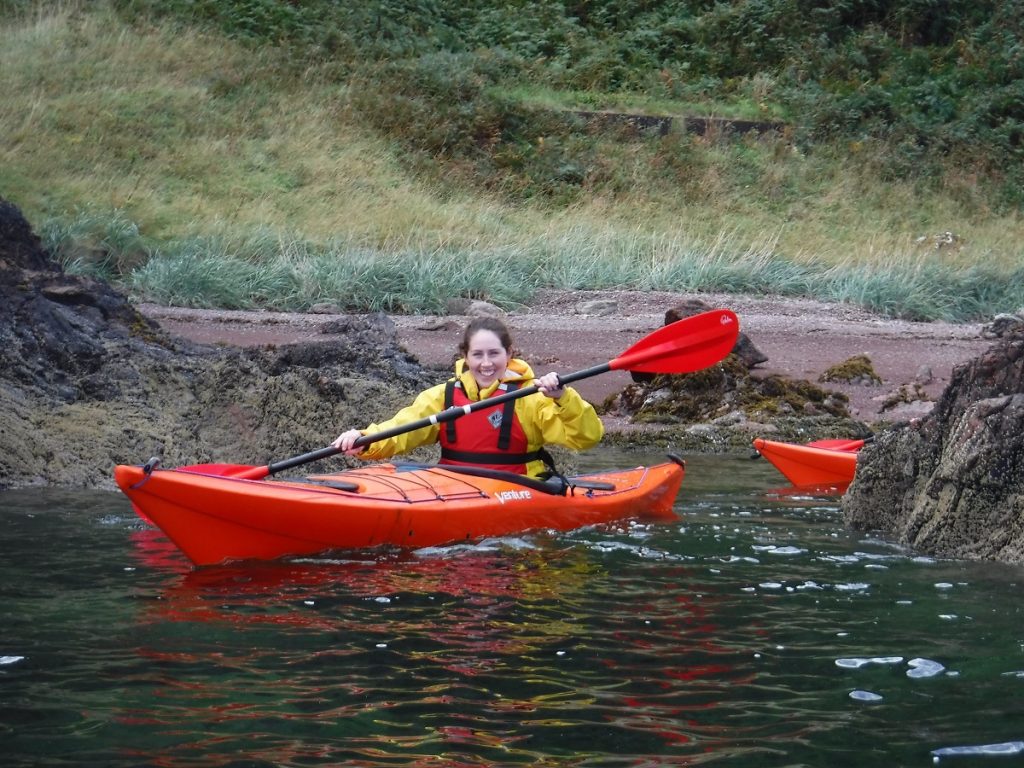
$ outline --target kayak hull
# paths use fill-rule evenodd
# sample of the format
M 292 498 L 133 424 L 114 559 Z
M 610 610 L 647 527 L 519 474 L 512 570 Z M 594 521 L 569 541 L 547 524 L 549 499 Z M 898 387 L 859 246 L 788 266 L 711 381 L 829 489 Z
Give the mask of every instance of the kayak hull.
M 207 465 L 147 471 L 142 466 L 120 465 L 115 468 L 115 480 L 140 516 L 160 529 L 196 565 L 211 565 L 233 560 L 274 559 L 294 555 L 308 555 L 335 549 L 358 549 L 385 546 L 420 548 L 543 529 L 566 530 L 631 518 L 673 519 L 673 505 L 685 473 L 681 461 L 652 466 L 588 474 L 564 495 L 547 493 L 538 482 L 468 475 L 444 467 L 380 464 L 339 473 L 298 478 L 249 480 L 222 474 L 223 467 L 238 469 L 240 465 Z
M 804 445 L 772 441 L 758 438 L 753 441 L 754 448 L 789 480 L 792 485 L 799 487 L 826 486 L 848 486 L 853 480 L 855 474 L 858 450 L 865 444 L 863 440 L 843 441 L 824 441 Z

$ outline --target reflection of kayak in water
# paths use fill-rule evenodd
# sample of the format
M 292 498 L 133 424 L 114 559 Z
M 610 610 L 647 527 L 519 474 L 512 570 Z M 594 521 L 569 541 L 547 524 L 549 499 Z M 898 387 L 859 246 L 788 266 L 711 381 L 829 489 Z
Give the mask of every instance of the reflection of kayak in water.
M 476 544 L 411 550 L 390 550 L 268 561 L 247 561 L 196 569 L 188 568 L 178 550 L 156 529 L 132 532 L 136 551 L 142 563 L 169 574 L 159 599 L 148 604 L 147 620 L 185 621 L 255 627 L 265 625 L 340 632 L 353 627 L 375 626 L 376 615 L 392 634 L 398 622 L 423 620 L 424 601 L 439 606 L 469 600 L 473 607 L 464 620 L 472 623 L 484 621 L 497 610 L 513 610 L 518 601 L 561 601 L 587 590 L 599 568 L 581 551 L 524 547 L 521 539 L 507 538 L 486 540 Z M 504 645 L 511 641 L 503 621 L 486 642 Z M 461 642 L 475 645 L 485 641 L 480 626 L 475 626 Z M 443 622 L 449 631 L 460 628 L 462 620 L 449 612 Z M 545 636 L 553 628 L 545 621 Z
M 864 446 L 865 440 L 822 440 L 804 444 L 777 442 L 758 438 L 753 441 L 754 448 L 789 480 L 796 487 L 821 486 L 843 486 L 843 491 L 854 478 L 858 452 Z
M 539 481 L 509 473 L 427 465 L 380 464 L 334 474 L 294 478 L 252 480 L 231 476 L 250 468 L 239 465 L 199 465 L 166 470 L 123 465 L 116 467 L 115 480 L 140 515 L 161 529 L 196 566 L 246 559 L 274 559 L 289 555 L 313 554 L 334 549 L 357 549 L 389 546 L 419 548 L 544 529 L 566 530 L 631 518 L 669 519 L 684 473 L 681 459 L 669 462 L 649 467 L 600 472 L 562 480 Z

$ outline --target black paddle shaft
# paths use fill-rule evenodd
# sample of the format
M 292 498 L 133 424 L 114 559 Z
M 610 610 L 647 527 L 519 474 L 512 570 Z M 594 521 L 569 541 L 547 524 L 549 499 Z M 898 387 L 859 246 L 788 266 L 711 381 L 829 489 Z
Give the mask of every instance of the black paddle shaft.
M 524 397 L 539 391 L 538 386 L 529 386 L 475 402 L 463 407 L 452 407 L 433 415 L 372 434 L 362 436 L 354 442 L 353 447 L 361 447 L 376 442 L 423 428 L 452 421 L 476 411 L 501 405 L 508 401 Z M 342 450 L 331 445 L 305 454 L 269 464 L 267 468 L 269 474 L 274 474 L 283 470 L 338 454 Z M 559 376 L 559 384 L 563 385 L 608 372 L 612 368 L 608 362 L 587 369 Z

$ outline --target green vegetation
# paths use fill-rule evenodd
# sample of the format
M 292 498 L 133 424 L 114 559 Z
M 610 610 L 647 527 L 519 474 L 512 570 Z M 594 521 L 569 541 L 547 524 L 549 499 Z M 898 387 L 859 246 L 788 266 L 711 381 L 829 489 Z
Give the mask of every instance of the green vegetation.
M 360 4 L 318 0 L 113 0 L 91 3 L 0 0 L 0 195 L 18 204 L 69 269 L 103 276 L 150 300 L 189 305 L 301 309 L 325 300 L 350 309 L 439 310 L 447 297 L 468 295 L 514 306 L 542 287 L 779 293 L 853 302 L 908 319 L 973 319 L 1024 306 L 1024 146 L 1024 0 L 993 2 L 747 0 L 725 4 L 697 0 L 451 3 L 446 0 L 373 0 Z M 692 134 L 679 127 L 685 115 L 786 122 L 783 132 Z M 578 112 L 622 112 L 675 118 L 666 134 L 588 120 Z

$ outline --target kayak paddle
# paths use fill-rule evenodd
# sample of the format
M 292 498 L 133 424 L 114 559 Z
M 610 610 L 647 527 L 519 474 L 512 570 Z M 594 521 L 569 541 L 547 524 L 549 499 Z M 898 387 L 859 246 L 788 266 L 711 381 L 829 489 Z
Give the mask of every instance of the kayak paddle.
M 567 384 L 614 370 L 660 374 L 679 374 L 702 370 L 722 360 L 734 348 L 739 331 L 738 317 L 729 309 L 718 309 L 682 319 L 658 329 L 638 341 L 617 357 L 600 365 L 558 377 L 560 384 Z M 364 435 L 355 441 L 354 447 L 359 447 L 430 426 L 448 422 L 478 410 L 489 408 L 539 392 L 538 386 L 529 386 L 459 407 L 453 407 L 427 417 L 372 434 Z M 242 479 L 261 479 L 277 472 L 338 454 L 342 451 L 333 445 L 264 466 L 246 467 L 243 471 L 228 473 L 232 477 Z

